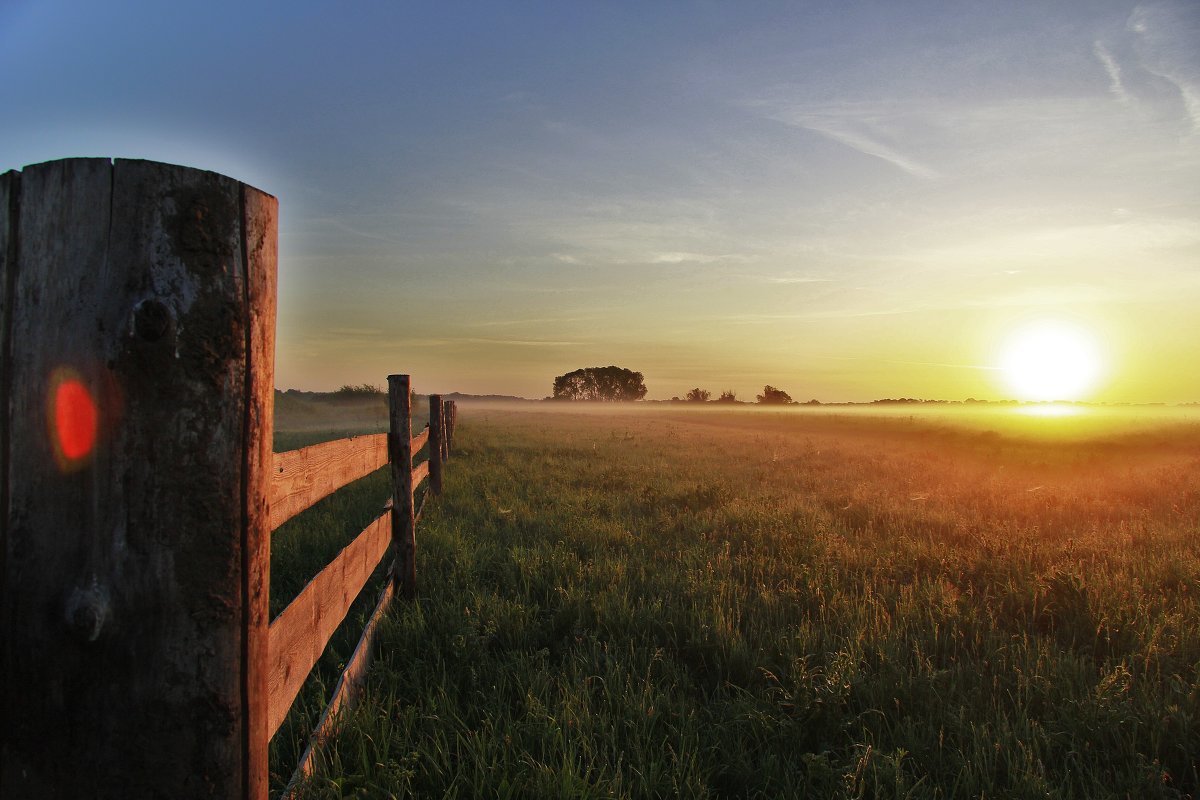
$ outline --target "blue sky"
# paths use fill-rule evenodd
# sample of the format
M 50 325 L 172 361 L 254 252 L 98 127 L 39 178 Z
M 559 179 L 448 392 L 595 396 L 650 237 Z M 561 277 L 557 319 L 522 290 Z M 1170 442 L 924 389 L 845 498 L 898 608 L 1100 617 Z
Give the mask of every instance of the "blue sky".
M 583 366 L 613 363 L 644 371 L 653 398 L 680 395 L 693 385 L 749 396 L 769 382 L 802 399 L 865 400 L 883 396 L 998 397 L 1005 393 L 994 368 L 1009 332 L 1033 318 L 1070 319 L 1101 343 L 1106 369 L 1098 400 L 1200 400 L 1200 97 L 1200 4 L 1184 2 L 938 3 L 152 3 L 5 2 L 0 3 L 0 169 L 75 155 L 149 158 L 211 169 L 255 185 L 281 198 L 278 386 L 324 389 L 410 371 L 418 389 L 545 396 L 555 375 Z

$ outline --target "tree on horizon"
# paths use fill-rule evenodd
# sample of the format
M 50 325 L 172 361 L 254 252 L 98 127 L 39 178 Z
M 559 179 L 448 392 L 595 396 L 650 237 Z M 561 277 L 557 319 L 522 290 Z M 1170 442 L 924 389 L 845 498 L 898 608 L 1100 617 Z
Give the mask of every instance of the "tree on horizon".
M 756 396 L 757 402 L 761 404 L 791 404 L 794 402 L 790 395 L 786 392 L 770 385 L 765 385 L 762 394 Z
M 642 373 L 615 366 L 581 368 L 554 378 L 552 398 L 558 400 L 629 401 L 643 399 L 647 392 Z
M 696 387 L 690 390 L 686 396 L 686 400 L 690 402 L 706 402 L 710 399 L 711 395 L 710 391 Z

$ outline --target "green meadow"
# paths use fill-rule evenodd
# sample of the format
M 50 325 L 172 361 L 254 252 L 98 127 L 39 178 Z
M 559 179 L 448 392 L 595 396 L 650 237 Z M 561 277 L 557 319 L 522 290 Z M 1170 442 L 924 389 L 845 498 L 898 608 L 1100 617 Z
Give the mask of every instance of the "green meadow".
M 462 404 L 444 495 L 428 505 L 418 531 L 419 601 L 395 603 L 381 628 L 363 702 L 345 716 L 305 789 L 305 797 L 496 797 L 1183 798 L 1200 793 L 1200 425 L 1197 415 L 1085 412 L 1066 417 L 1017 415 L 1008 410 L 880 413 L 751 409 L 505 407 Z M 272 543 L 272 603 L 275 612 L 379 511 L 389 492 L 385 476 L 376 473 L 277 530 Z M 283 786 L 379 591 L 378 575 L 335 639 L 272 746 L 273 790 Z M 292 435 L 281 423 L 276 448 L 296 447 L 322 425 Z

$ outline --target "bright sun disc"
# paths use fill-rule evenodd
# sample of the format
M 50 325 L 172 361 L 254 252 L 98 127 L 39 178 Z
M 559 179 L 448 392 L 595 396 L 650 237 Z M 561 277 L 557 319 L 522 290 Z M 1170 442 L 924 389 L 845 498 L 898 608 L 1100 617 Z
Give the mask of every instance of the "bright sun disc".
M 1081 399 L 1098 381 L 1101 371 L 1100 351 L 1093 337 L 1079 327 L 1055 320 L 1030 324 L 1016 331 L 1004 344 L 1000 366 L 1005 382 L 1018 399 L 1040 401 Z

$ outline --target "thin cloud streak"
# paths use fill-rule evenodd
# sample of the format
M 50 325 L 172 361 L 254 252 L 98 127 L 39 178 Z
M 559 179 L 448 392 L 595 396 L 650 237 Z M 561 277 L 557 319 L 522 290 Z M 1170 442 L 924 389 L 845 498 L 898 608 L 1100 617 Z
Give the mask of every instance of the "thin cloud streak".
M 831 278 L 807 277 L 769 276 L 764 276 L 760 279 L 767 283 L 782 285 L 792 285 L 822 283 L 832 283 L 836 281 Z
M 884 144 L 863 134 L 846 129 L 832 122 L 809 118 L 802 118 L 790 122 L 798 127 L 818 133 L 859 152 L 882 160 L 913 176 L 927 180 L 931 180 L 941 177 L 938 172 L 928 167 Z
M 602 314 L 591 314 L 581 316 L 528 318 L 468 323 L 470 327 L 484 328 L 517 326 L 524 325 L 537 325 L 571 323 L 591 321 L 600 318 Z
M 867 357 L 841 356 L 818 354 L 811 357 L 820 359 L 850 361 L 861 361 L 911 366 L 927 366 L 954 369 L 961 369 L 983 371 L 1000 371 L 1004 368 L 988 365 L 964 364 L 892 359 L 880 359 Z
M 1123 84 L 1121 68 L 1102 41 L 1096 40 L 1093 46 L 1093 53 L 1105 69 L 1110 81 L 1109 90 L 1112 95 L 1124 105 L 1130 105 L 1131 97 Z
M 896 139 L 895 130 L 903 127 L 902 122 L 913 117 L 913 107 L 911 103 L 869 101 L 829 105 L 797 103 L 777 96 L 750 100 L 746 106 L 770 119 L 798 129 L 810 131 L 862 154 L 879 159 L 908 174 L 926 181 L 943 177 L 941 173 L 901 150 L 896 145 L 887 143 L 884 139 Z

